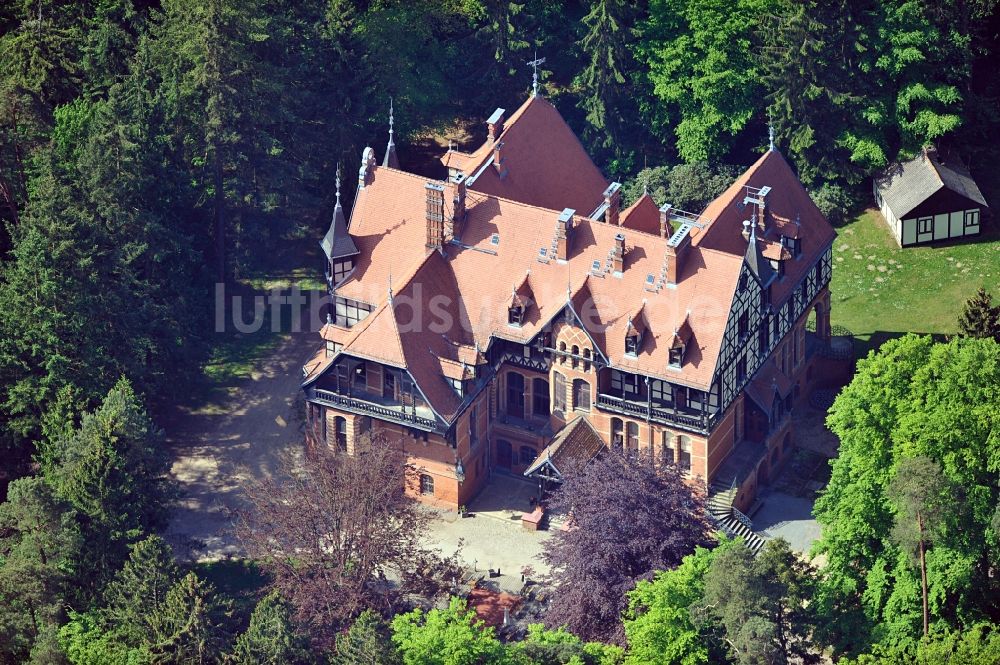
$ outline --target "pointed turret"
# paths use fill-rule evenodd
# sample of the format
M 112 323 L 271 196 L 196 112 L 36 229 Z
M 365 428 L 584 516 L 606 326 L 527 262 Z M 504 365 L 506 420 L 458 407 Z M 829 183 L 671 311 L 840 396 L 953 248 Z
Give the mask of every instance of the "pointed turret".
M 768 285 L 776 276 L 775 272 L 769 261 L 762 254 L 761 249 L 756 237 L 756 219 L 749 225 L 749 231 L 748 244 L 745 256 L 745 260 L 750 270 L 763 286 Z
M 394 142 L 394 131 L 393 127 L 394 121 L 392 100 L 390 98 L 389 123 L 389 139 L 382 166 L 397 169 L 399 169 L 399 163 Z
M 327 260 L 327 278 L 333 288 L 348 275 L 354 266 L 354 257 L 359 254 L 359 250 L 348 232 L 346 220 L 340 199 L 340 170 L 338 165 L 336 180 L 336 202 L 333 216 L 329 229 L 320 243 Z

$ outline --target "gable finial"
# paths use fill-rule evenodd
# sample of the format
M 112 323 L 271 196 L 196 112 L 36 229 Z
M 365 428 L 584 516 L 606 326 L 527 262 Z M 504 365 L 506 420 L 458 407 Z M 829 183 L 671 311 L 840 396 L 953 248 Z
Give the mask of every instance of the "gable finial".
M 391 306 L 393 303 L 393 295 L 392 276 L 391 269 L 390 267 L 388 278 L 388 301 Z
M 538 66 L 546 62 L 546 58 L 537 58 L 537 49 L 534 54 L 535 58 L 527 63 L 527 64 L 533 68 L 532 97 L 537 97 L 538 93 Z
M 390 98 L 389 121 L 389 129 L 390 143 L 392 143 L 394 131 L 393 130 L 394 121 L 393 106 L 393 100 L 391 96 Z
M 775 151 L 774 136 L 774 128 L 772 114 L 769 108 L 768 113 L 768 125 L 769 147 L 769 151 Z
M 336 171 L 336 177 L 335 181 L 336 189 L 336 206 L 341 206 L 340 197 L 341 173 L 341 168 L 340 163 L 338 160 Z

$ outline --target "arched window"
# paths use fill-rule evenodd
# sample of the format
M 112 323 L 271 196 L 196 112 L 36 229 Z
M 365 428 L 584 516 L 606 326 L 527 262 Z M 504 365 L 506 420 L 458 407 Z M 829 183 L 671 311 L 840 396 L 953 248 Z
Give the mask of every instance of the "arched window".
M 507 373 L 507 414 L 517 418 L 524 418 L 524 378 L 521 374 L 514 372 Z
M 591 350 L 588 348 L 584 348 L 583 353 L 584 358 L 583 367 L 584 371 L 590 371 L 591 365 Z
M 686 473 L 690 472 L 692 464 L 692 445 L 690 437 L 681 434 L 680 439 L 680 445 L 679 466 L 682 471 Z
M 579 347 L 573 344 L 571 351 L 572 355 L 571 362 L 571 367 L 576 368 L 578 363 Z
M 566 411 L 566 384 L 564 375 L 558 372 L 553 372 L 553 411 L 561 414 Z
M 560 341 L 558 347 L 560 354 L 557 360 L 561 363 L 565 363 L 565 353 L 567 348 L 565 341 Z
M 674 434 L 669 431 L 663 431 L 661 435 L 661 445 L 660 452 L 661 460 L 664 464 L 668 464 L 672 465 L 676 463 L 674 441 Z
M 628 422 L 626 427 L 627 435 L 627 447 L 630 455 L 638 455 L 639 449 L 639 427 L 637 423 L 633 422 Z
M 590 399 L 590 383 L 581 379 L 575 379 L 573 382 L 573 403 L 574 409 L 586 411 L 590 411 L 591 406 Z
M 335 444 L 337 449 L 342 452 L 347 452 L 347 426 L 346 419 L 340 416 L 336 416 L 334 420 Z
M 537 458 L 537 453 L 535 449 L 529 446 L 520 446 L 520 463 L 525 466 L 529 465 Z
M 618 418 L 611 418 L 611 440 L 612 448 L 619 451 L 623 450 L 624 442 L 624 438 L 623 421 Z
M 532 384 L 532 412 L 534 416 L 547 417 L 550 413 L 549 384 L 547 380 L 540 378 L 534 378 Z
M 420 491 L 421 495 L 434 495 L 434 478 L 427 474 L 420 474 L 419 478 L 420 484 Z
M 772 452 L 771 457 L 770 464 L 772 468 L 778 464 L 779 458 L 779 449 L 775 448 Z

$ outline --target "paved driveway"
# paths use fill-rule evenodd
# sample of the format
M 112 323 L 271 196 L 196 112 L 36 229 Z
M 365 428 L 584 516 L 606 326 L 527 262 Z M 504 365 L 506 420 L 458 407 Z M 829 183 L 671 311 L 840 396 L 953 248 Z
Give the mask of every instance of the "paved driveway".
M 763 504 L 753 517 L 754 529 L 763 535 L 773 538 L 782 537 L 790 543 L 792 549 L 807 554 L 815 539 L 819 539 L 821 528 L 812 515 L 813 500 L 799 497 L 773 490 L 763 498 Z

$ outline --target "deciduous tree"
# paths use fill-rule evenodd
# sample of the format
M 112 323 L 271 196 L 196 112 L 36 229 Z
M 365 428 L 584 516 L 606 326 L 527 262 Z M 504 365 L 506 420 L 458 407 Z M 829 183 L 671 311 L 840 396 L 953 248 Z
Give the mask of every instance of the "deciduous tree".
M 938 624 L 957 628 L 973 620 L 996 615 L 998 590 L 991 572 L 998 557 L 996 533 L 991 523 L 1000 491 L 996 469 L 1000 467 L 1000 442 L 997 438 L 1000 399 L 994 387 L 1000 383 L 1000 346 L 993 340 L 958 338 L 942 345 L 926 337 L 909 336 L 885 343 L 879 352 L 860 362 L 854 379 L 838 396 L 828 418 L 828 425 L 840 440 L 839 456 L 833 463 L 831 482 L 816 502 L 815 514 L 824 529 L 815 550 L 828 556 L 815 601 L 825 617 L 819 640 L 832 642 L 840 652 L 862 653 L 873 643 L 891 644 L 916 639 L 921 633 L 920 582 L 910 560 L 890 537 L 897 510 L 887 491 L 902 460 L 922 456 L 939 464 L 946 481 L 963 489 L 964 501 L 951 503 L 949 523 L 927 554 L 928 610 Z
M 420 609 L 395 617 L 392 623 L 393 639 L 399 650 L 404 665 L 499 665 L 513 662 L 505 647 L 496 637 L 492 628 L 486 627 L 473 610 L 468 609 L 461 599 L 453 598 L 447 609 L 433 609 L 426 612 Z
M 278 476 L 254 482 L 247 488 L 248 508 L 238 511 L 236 533 L 247 550 L 273 576 L 275 588 L 294 606 L 296 623 L 308 627 L 314 642 L 328 647 L 336 630 L 344 627 L 365 608 L 389 612 L 403 594 L 417 592 L 433 597 L 449 586 L 456 574 L 453 563 L 421 545 L 430 516 L 404 493 L 404 483 L 411 472 L 393 441 L 378 437 L 353 456 L 318 447 L 300 467 L 288 460 Z
M 627 594 L 639 580 L 647 578 L 655 571 L 673 569 L 698 546 L 709 542 L 702 498 L 687 485 L 674 466 L 655 467 L 648 459 L 628 459 L 613 451 L 607 451 L 579 469 L 568 471 L 564 482 L 552 499 L 552 507 L 569 515 L 571 528 L 556 532 L 546 543 L 542 557 L 552 568 L 551 583 L 556 587 L 544 620 L 550 628 L 564 627 L 584 639 L 621 644 L 625 638 L 620 618 L 627 605 Z

